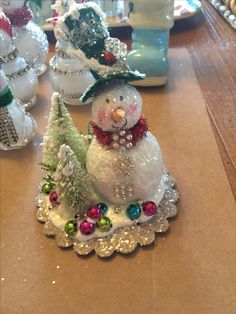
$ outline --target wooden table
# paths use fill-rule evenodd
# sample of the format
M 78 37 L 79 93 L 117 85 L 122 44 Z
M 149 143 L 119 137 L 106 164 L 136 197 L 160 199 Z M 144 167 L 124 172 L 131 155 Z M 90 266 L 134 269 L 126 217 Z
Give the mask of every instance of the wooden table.
M 205 102 L 224 165 L 235 199 L 236 197 L 236 32 L 215 10 L 206 0 L 203 0 L 201 13 L 194 17 L 176 22 L 174 27 L 171 32 L 170 41 L 170 47 L 185 47 L 190 54 L 193 65 Z

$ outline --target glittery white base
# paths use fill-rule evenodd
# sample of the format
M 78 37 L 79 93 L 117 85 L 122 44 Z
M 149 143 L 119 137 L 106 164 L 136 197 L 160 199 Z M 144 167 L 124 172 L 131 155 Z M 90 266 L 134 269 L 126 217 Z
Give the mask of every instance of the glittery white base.
M 96 230 L 94 234 L 90 236 L 84 236 L 78 231 L 77 235 L 72 239 L 67 236 L 64 230 L 65 223 L 73 217 L 73 211 L 65 211 L 59 206 L 51 211 L 48 210 L 49 204 L 48 199 L 41 192 L 36 201 L 38 208 L 36 216 L 38 220 L 45 223 L 44 233 L 49 236 L 55 236 L 58 245 L 62 247 L 67 247 L 74 246 L 74 250 L 80 255 L 86 255 L 95 250 L 96 254 L 102 257 L 106 257 L 110 256 L 116 251 L 123 253 L 129 253 L 134 251 L 138 244 L 143 245 L 151 244 L 155 239 L 155 232 L 165 232 L 168 228 L 168 223 L 167 218 L 175 216 L 178 213 L 175 205 L 179 197 L 178 193 L 174 188 L 175 183 L 174 179 L 167 174 L 164 174 L 162 178 L 160 186 L 156 194 L 150 200 L 152 200 L 159 204 L 158 209 L 158 214 L 154 216 L 150 217 L 141 216 L 138 221 L 131 221 L 125 214 L 124 210 L 116 214 L 109 203 L 109 209 L 106 215 L 112 220 L 113 226 L 109 233 L 104 234 Z

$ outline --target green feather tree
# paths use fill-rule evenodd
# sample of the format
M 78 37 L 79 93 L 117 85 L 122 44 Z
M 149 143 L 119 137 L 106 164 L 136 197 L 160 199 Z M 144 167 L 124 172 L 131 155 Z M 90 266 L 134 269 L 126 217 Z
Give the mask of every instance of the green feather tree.
M 72 119 L 61 98 L 58 93 L 54 93 L 52 97 L 52 104 L 49 116 L 48 128 L 43 140 L 43 158 L 41 163 L 40 163 L 43 169 L 50 172 L 54 172 L 56 170 L 59 159 L 58 157 L 58 153 L 61 145 L 65 144 L 70 146 L 81 165 L 82 169 L 86 169 L 86 158 L 88 146 L 85 142 L 84 136 L 78 132 L 76 128 L 73 123 Z
M 62 145 L 58 154 L 59 160 L 56 172 L 54 173 L 53 177 L 56 184 L 56 190 L 60 198 L 60 202 L 66 207 L 75 209 L 77 213 L 83 214 L 91 204 L 92 200 L 93 192 L 91 184 L 89 177 L 87 173 L 82 167 L 76 156 L 70 147 L 66 145 Z

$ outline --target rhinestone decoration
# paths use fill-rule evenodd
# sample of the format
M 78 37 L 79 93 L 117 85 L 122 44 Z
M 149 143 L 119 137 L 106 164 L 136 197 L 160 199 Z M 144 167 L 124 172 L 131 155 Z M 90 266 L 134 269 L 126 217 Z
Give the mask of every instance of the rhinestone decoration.
M 28 63 L 24 68 L 10 74 L 6 74 L 7 79 L 9 80 L 18 78 L 26 74 L 31 68 L 31 67 Z
M 135 166 L 134 163 L 130 157 L 124 155 L 120 155 L 114 160 L 113 165 L 113 167 L 116 175 L 122 175 L 129 176 L 131 171 L 133 170 Z
M 129 130 L 122 130 L 118 133 L 113 133 L 112 137 L 113 141 L 111 144 L 111 146 L 115 149 L 123 148 L 125 149 L 129 149 L 133 147 L 133 143 L 132 142 L 133 136 Z
M 0 64 L 7 63 L 13 60 L 17 57 L 19 53 L 17 49 L 15 47 L 13 50 L 8 53 L 8 54 L 4 56 L 0 56 Z
M 8 111 L 7 107 L 4 107 L 0 108 L 0 141 L 4 146 L 9 147 L 10 147 L 12 143 L 17 143 L 19 139 L 12 119 Z
M 113 190 L 114 188 L 114 196 L 117 198 L 121 198 L 119 199 L 125 200 L 129 198 L 133 197 L 134 193 L 134 189 L 132 184 L 126 183 L 122 183 L 118 182 L 118 183 L 114 185 Z
M 127 45 L 119 40 L 120 39 L 108 37 L 105 41 L 105 44 L 106 50 L 110 51 L 115 57 L 117 59 L 123 60 L 124 61 L 126 60 L 127 52 Z
M 79 70 L 69 71 L 71 70 L 62 70 L 57 67 L 54 65 L 55 61 L 56 55 L 54 55 L 49 62 L 49 69 L 53 72 L 59 75 L 69 76 L 73 76 L 73 75 L 77 76 L 85 73 L 89 70 L 88 69 L 87 67 L 84 67 Z
M 44 231 L 45 234 L 51 236 L 55 236 L 58 246 L 63 247 L 68 247 L 73 246 L 75 252 L 79 255 L 89 255 L 93 250 L 98 257 L 106 258 L 110 256 L 115 252 L 119 252 L 123 254 L 126 254 L 134 252 L 138 244 L 142 246 L 149 245 L 155 241 L 155 234 L 165 232 L 169 229 L 169 224 L 167 218 L 174 217 L 177 213 L 176 205 L 174 204 L 177 200 L 177 194 L 179 198 L 178 192 L 172 188 L 170 192 L 169 184 L 166 184 L 167 190 L 167 200 L 166 195 L 158 206 L 159 210 L 157 215 L 153 216 L 148 222 L 121 228 L 115 230 L 112 235 L 103 238 L 99 238 L 82 242 L 76 240 L 74 241 L 67 236 L 65 232 L 58 228 L 50 221 L 49 216 L 45 214 L 46 221 Z M 46 212 L 47 205 L 44 202 L 43 198 L 38 197 L 36 201 L 38 208 L 36 216 L 41 218 L 40 213 Z

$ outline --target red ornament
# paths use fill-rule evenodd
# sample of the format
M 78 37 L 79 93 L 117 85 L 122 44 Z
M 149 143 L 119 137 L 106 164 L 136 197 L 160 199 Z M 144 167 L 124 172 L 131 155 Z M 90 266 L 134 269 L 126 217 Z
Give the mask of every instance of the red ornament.
M 151 201 L 146 201 L 148 202 L 145 202 L 142 206 L 143 211 L 145 216 L 152 216 L 156 214 L 157 212 L 157 207 L 155 203 Z
M 109 66 L 111 66 L 115 64 L 117 60 L 113 54 L 111 53 L 113 52 L 106 51 L 103 53 L 103 57 L 106 62 Z
M 92 219 L 95 220 L 96 220 L 100 219 L 102 215 L 102 211 L 101 208 L 97 207 L 98 206 L 94 206 L 90 208 L 87 211 L 87 216 Z
M 7 13 L 7 16 L 10 20 L 12 25 L 14 26 L 21 27 L 27 25 L 28 23 L 32 18 L 33 17 L 32 12 L 30 8 L 26 6 L 23 7 L 16 10 L 12 13 Z
M 59 205 L 60 204 L 59 199 L 59 197 L 57 193 L 56 192 L 52 192 L 49 197 L 49 199 L 52 205 Z
M 88 235 L 92 234 L 95 230 L 95 227 L 96 225 L 86 220 L 85 220 L 81 222 L 80 225 L 80 230 L 83 235 Z
M 10 21 L 4 13 L 5 12 L 0 12 L 0 29 L 1 29 L 11 37 L 12 37 L 12 28 L 11 23 Z

